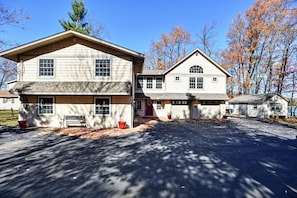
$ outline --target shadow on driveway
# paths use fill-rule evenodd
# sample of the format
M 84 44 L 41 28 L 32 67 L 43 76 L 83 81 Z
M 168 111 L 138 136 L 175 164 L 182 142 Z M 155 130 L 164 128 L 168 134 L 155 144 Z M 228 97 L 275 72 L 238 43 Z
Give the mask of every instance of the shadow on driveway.
M 81 139 L 57 136 L 53 133 L 40 136 L 36 130 L 23 133 L 0 132 L 0 197 L 7 197 L 163 197 L 297 197 L 297 140 L 279 136 L 268 131 L 273 125 L 256 121 L 242 120 L 229 120 L 225 122 L 161 122 L 148 132 L 135 133 L 126 136 L 96 140 Z M 291 130 L 294 134 L 296 130 L 276 125 L 274 129 L 279 132 Z

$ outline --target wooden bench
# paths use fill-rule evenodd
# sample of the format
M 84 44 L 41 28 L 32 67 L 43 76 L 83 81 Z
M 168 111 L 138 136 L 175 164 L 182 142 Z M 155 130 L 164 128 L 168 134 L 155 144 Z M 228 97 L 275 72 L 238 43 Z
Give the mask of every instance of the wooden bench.
M 86 126 L 85 116 L 79 115 L 65 115 L 64 118 L 64 122 L 65 120 L 66 127 L 73 126 L 87 127 Z

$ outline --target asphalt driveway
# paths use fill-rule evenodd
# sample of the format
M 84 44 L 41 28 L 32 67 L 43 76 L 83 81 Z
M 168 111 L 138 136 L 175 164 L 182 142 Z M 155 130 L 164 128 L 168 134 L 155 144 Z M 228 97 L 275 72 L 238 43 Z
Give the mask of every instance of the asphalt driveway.
M 223 122 L 160 122 L 152 129 L 147 132 L 137 132 L 129 135 L 98 140 L 80 139 L 57 135 L 41 129 L 29 131 L 6 129 L 0 129 L 0 197 L 154 197 L 293 197 L 297 197 L 297 129 L 278 124 L 274 124 L 253 120 L 240 119 Z

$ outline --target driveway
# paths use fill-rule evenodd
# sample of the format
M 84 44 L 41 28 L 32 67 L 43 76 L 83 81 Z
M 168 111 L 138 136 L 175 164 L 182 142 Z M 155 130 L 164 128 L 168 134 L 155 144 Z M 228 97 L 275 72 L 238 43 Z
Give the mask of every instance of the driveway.
M 0 197 L 150 197 L 154 198 L 159 197 L 297 197 L 297 130 L 280 124 L 265 123 L 257 120 L 240 119 L 221 122 L 161 122 L 147 132 L 139 132 L 119 137 L 106 138 L 97 140 L 79 139 L 72 137 L 60 136 L 41 129 L 29 131 L 12 130 L 4 129 L 0 130 Z

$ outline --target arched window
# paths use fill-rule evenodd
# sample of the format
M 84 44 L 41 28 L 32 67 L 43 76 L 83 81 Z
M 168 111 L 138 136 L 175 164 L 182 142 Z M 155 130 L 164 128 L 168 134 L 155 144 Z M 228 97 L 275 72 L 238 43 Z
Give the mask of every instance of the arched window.
M 203 73 L 203 68 L 201 66 L 195 65 L 191 67 L 190 68 L 189 72 L 192 73 Z

